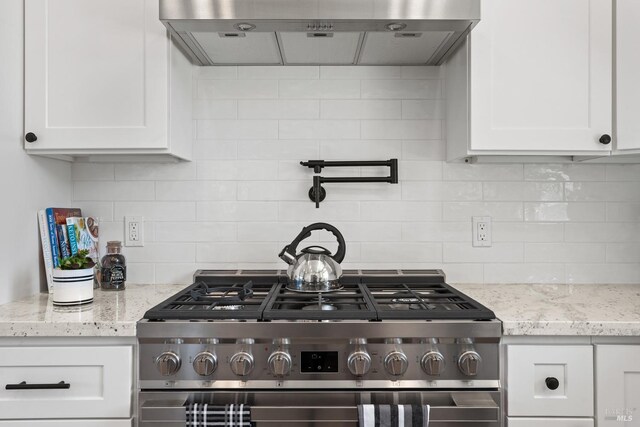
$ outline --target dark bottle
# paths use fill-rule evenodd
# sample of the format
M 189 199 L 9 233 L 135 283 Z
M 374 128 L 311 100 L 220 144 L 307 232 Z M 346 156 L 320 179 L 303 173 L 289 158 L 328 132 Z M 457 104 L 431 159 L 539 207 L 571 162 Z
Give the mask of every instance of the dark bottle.
M 125 290 L 126 272 L 126 261 L 124 255 L 121 254 L 121 241 L 107 241 L 107 254 L 101 259 L 101 289 L 106 290 Z

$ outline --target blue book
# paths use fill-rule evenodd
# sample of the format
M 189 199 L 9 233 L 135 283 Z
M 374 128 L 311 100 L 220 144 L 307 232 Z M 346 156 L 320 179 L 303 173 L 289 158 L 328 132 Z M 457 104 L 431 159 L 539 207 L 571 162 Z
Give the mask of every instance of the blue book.
M 78 246 L 76 238 L 76 233 L 75 226 L 72 222 L 70 223 L 71 219 L 67 219 L 67 227 L 69 242 L 70 249 L 71 251 L 71 255 L 73 255 L 77 254 L 78 250 Z
M 59 256 L 58 249 L 56 226 L 54 217 L 53 208 L 47 208 L 46 210 L 47 224 L 48 226 L 52 257 L 53 261 L 53 267 L 55 268 L 60 266 L 60 260 Z

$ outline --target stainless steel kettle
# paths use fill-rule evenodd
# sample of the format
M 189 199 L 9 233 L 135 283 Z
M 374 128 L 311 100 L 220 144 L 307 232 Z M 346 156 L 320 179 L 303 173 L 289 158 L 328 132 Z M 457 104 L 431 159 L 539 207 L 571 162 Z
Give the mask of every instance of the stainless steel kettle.
M 340 282 L 342 274 L 342 269 L 340 265 L 345 256 L 346 246 L 343 236 L 334 226 L 326 223 L 315 223 L 303 228 L 296 238 L 280 252 L 279 257 L 289 264 L 288 271 L 289 282 L 286 289 L 301 292 L 315 292 L 315 293 L 336 291 L 343 288 Z M 300 254 L 296 254 L 299 243 L 310 236 L 313 230 L 326 230 L 330 232 L 337 238 L 338 248 L 335 255 L 322 246 L 310 246 L 302 249 Z

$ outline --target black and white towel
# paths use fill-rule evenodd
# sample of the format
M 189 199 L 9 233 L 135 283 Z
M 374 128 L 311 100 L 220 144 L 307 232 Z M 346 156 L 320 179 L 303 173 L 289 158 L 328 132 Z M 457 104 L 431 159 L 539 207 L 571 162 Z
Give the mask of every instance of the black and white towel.
M 359 427 L 428 427 L 429 423 L 430 405 L 383 405 L 365 404 L 363 405 L 358 405 Z
M 185 407 L 186 415 L 186 427 L 207 427 L 211 426 L 228 427 L 251 427 L 251 421 L 250 407 L 242 404 L 218 405 L 213 405 L 201 403 L 192 403 Z

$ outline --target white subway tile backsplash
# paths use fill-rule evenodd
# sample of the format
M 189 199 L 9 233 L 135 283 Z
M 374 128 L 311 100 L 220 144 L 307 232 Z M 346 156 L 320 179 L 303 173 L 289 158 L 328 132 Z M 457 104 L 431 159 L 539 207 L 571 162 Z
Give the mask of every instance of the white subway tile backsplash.
M 193 119 L 234 119 L 238 118 L 238 101 L 234 100 L 197 99 L 194 99 L 193 110 Z
M 513 243 L 496 243 L 495 241 L 491 247 L 473 247 L 467 243 L 445 242 L 443 245 L 443 258 L 444 262 L 478 262 L 482 263 L 515 262 L 524 262 L 523 247 L 523 243 L 519 242 Z
M 488 216 L 492 217 L 494 221 L 521 221 L 523 218 L 523 204 L 519 202 L 443 202 L 443 217 L 445 221 L 460 221 L 469 220 L 474 216 Z
M 497 201 L 563 201 L 564 195 L 562 183 L 548 182 L 485 182 L 483 185 L 483 194 L 484 200 Z
M 196 87 L 197 99 L 274 99 L 278 98 L 278 80 L 198 80 Z
M 197 120 L 196 125 L 196 138 L 202 139 L 278 139 L 278 120 Z
M 266 66 L 242 66 L 238 68 L 238 79 L 242 80 L 247 79 L 319 79 L 319 66 L 296 66 L 288 67 Z
M 199 242 L 236 241 L 237 233 L 237 224 L 232 222 L 157 222 L 155 229 L 155 242 Z
M 606 220 L 610 222 L 640 222 L 640 203 L 614 203 L 610 202 L 606 204 Z
M 279 80 L 279 98 L 302 99 L 349 99 L 360 98 L 360 87 L 357 80 Z
M 144 221 L 195 221 L 196 207 L 196 202 L 173 201 L 169 202 L 158 201 L 140 202 L 122 202 L 115 202 L 114 207 L 114 218 L 118 220 L 122 219 L 125 215 L 135 215 L 144 217 Z
M 441 139 L 442 135 L 442 124 L 440 120 L 361 120 L 361 126 L 362 138 L 367 139 L 393 139 L 408 140 Z
M 412 242 L 390 243 L 363 242 L 361 245 L 361 257 L 369 262 L 385 262 L 408 263 L 438 263 L 442 262 L 442 243 L 436 243 L 428 242 L 420 243 Z
M 197 202 L 197 221 L 212 221 L 229 222 L 252 221 L 276 221 L 278 214 L 278 206 L 277 202 L 265 201 L 219 201 L 215 202 Z
M 599 203 L 528 203 L 527 201 L 524 205 L 526 221 L 543 222 L 550 222 L 573 221 L 577 222 L 598 221 L 605 221 L 605 203 Z
M 237 159 L 237 148 L 238 142 L 235 140 L 208 140 L 202 139 L 200 140 L 194 140 L 193 150 L 193 155 L 194 159 L 203 160 L 212 160 L 233 159 Z
M 600 243 L 582 243 L 525 243 L 525 261 L 529 263 L 553 263 L 598 262 L 604 259 L 605 245 Z
M 77 181 L 73 183 L 73 196 L 74 200 L 83 201 L 132 200 L 154 200 L 155 186 L 155 182 L 151 181 L 113 181 L 109 182 L 99 181 Z
M 289 160 L 314 159 L 318 158 L 319 144 L 316 140 L 283 141 L 279 140 L 244 140 L 237 143 L 237 155 L 238 159 L 261 160 Z
M 521 181 L 523 178 L 523 164 L 488 164 L 444 163 L 444 179 L 454 181 L 460 180 L 465 181 Z
M 320 105 L 318 100 L 242 100 L 238 101 L 238 117 L 241 119 L 318 119 L 320 115 Z
M 442 95 L 441 84 L 440 80 L 362 80 L 360 85 L 361 87 L 361 95 L 363 99 L 441 99 Z
M 71 166 L 72 180 L 75 181 L 110 181 L 114 180 L 115 174 L 115 168 L 113 164 L 100 164 L 92 163 L 74 162 Z
M 526 164 L 524 167 L 524 179 L 532 181 L 605 181 L 605 165 L 569 164 Z
M 279 120 L 279 136 L 281 140 L 300 139 L 356 139 L 360 138 L 360 122 L 355 120 Z
M 489 283 L 565 283 L 565 265 L 557 263 L 528 263 L 506 264 L 499 264 L 487 263 L 484 269 L 484 282 Z
M 320 117 L 323 119 L 401 119 L 401 102 L 397 100 L 322 100 L 320 104 Z
M 640 263 L 640 243 L 636 242 L 632 243 L 606 243 L 606 262 L 611 263 Z
M 211 200 L 235 200 L 237 197 L 236 182 L 220 181 L 160 181 L 156 183 L 156 200 L 169 201 L 188 201 Z
M 193 180 L 196 176 L 196 162 L 183 162 L 181 163 L 169 163 L 165 164 L 145 163 L 124 163 L 115 165 L 115 181 L 121 181 L 143 180 L 148 181 L 177 180 Z
M 197 161 L 197 180 L 234 181 L 272 179 L 277 179 L 277 161 L 273 160 L 228 160 L 226 161 L 214 160 Z
M 102 240 L 124 240 L 124 215 L 141 215 L 145 221 L 145 247 L 125 248 L 129 269 L 128 283 L 191 283 L 195 269 L 285 268 L 276 255 L 305 226 L 316 221 L 330 222 L 343 232 L 348 246 L 343 268 L 443 268 L 449 283 L 496 282 L 553 283 L 639 283 L 640 273 L 640 167 L 636 165 L 498 163 L 494 164 L 445 163 L 443 76 L 441 67 L 361 66 L 232 66 L 194 68 L 193 118 L 194 122 L 194 161 L 168 164 L 75 162 L 72 166 L 72 204 L 101 219 Z M 399 185 L 380 183 L 326 184 L 327 197 L 318 210 L 308 196 L 314 171 L 299 164 L 304 160 L 381 160 L 399 158 Z M 492 247 L 472 248 L 471 216 L 492 216 Z M 389 169 L 382 167 L 323 168 L 322 177 L 388 177 Z M 327 232 L 314 233 L 307 241 L 335 250 L 335 239 Z
M 400 78 L 402 75 L 401 67 L 393 66 L 322 66 L 320 69 L 320 79 L 352 79 L 356 80 L 365 79 L 387 79 Z
M 402 142 L 394 140 L 324 140 L 320 142 L 320 158 L 327 160 L 362 160 L 366 157 L 367 160 L 386 160 L 392 158 L 400 158 L 402 154 Z M 340 174 L 344 172 L 345 168 L 339 168 Z M 403 169 L 399 168 L 401 174 Z M 328 170 L 324 168 L 323 173 Z M 384 170 L 388 173 L 388 168 Z

